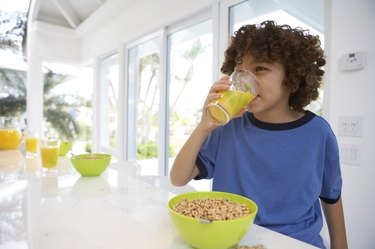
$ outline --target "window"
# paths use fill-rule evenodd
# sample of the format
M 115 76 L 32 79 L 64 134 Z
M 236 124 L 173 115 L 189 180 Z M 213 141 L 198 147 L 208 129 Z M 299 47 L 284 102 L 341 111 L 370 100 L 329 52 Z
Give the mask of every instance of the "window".
M 92 141 L 92 100 L 93 88 L 92 69 L 88 68 L 62 64 L 43 62 L 44 74 L 44 116 L 43 129 L 46 137 L 50 136 L 59 138 L 61 140 L 69 140 L 73 141 L 73 145 L 72 152 L 76 154 L 85 153 L 91 151 Z
M 117 145 L 118 139 L 118 113 L 119 81 L 119 69 L 118 54 L 116 53 L 103 59 L 99 64 L 100 68 L 99 84 L 98 88 L 99 96 L 99 118 L 98 141 L 100 151 L 105 151 L 112 154 L 116 154 Z
M 158 141 L 160 132 L 159 125 L 160 97 L 160 84 L 159 77 L 160 67 L 159 69 L 160 61 L 161 37 L 159 36 L 143 41 L 128 49 L 128 88 L 129 92 L 128 99 L 128 146 L 127 151 L 128 155 L 128 159 L 137 159 L 140 164 L 148 171 L 144 174 L 157 174 L 157 161 L 159 152 L 158 147 Z
M 213 83 L 212 78 L 213 45 L 212 20 L 210 19 L 170 34 L 168 38 L 169 72 L 168 76 L 169 88 L 169 155 L 171 161 L 181 148 L 192 132 L 200 120 L 202 112 L 203 104 L 207 96 L 209 89 Z

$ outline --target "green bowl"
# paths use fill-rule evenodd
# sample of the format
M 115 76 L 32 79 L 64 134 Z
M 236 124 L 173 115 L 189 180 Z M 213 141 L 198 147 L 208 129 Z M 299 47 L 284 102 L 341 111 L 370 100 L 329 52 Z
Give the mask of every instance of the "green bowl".
M 189 244 L 195 248 L 204 249 L 226 249 L 230 248 L 236 244 L 241 240 L 253 223 L 258 210 L 256 203 L 245 197 L 231 193 L 210 191 L 211 192 L 191 192 L 178 195 L 170 199 L 168 203 L 168 210 L 174 224 L 181 237 Z M 173 206 L 184 199 L 192 200 L 195 199 L 202 199 L 207 198 L 217 199 L 215 198 L 227 199 L 232 202 L 244 204 L 249 208 L 250 214 L 244 217 L 238 219 L 222 221 L 202 222 L 203 220 L 182 215 L 173 210 Z
M 70 158 L 71 161 L 75 169 L 83 176 L 99 176 L 105 171 L 109 164 L 111 160 L 111 155 L 107 154 L 101 154 L 95 153 L 97 154 L 89 154 L 75 155 Z

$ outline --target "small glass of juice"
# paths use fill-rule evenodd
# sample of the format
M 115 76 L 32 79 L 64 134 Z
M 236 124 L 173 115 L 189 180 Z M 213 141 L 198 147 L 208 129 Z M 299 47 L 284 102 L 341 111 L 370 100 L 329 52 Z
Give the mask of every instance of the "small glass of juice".
M 247 70 L 241 69 L 236 69 L 231 76 L 232 84 L 230 89 L 223 91 L 220 98 L 211 102 L 206 108 L 207 114 L 211 117 L 212 121 L 218 125 L 223 125 L 229 122 L 233 118 L 251 102 L 258 94 L 258 79 L 254 74 Z
M 27 153 L 30 154 L 36 154 L 38 150 L 38 137 L 37 133 L 31 132 L 26 132 L 25 137 L 25 148 Z
M 52 141 L 48 139 L 46 139 L 40 141 L 40 152 L 42 164 L 42 167 L 43 171 L 53 171 L 56 169 L 58 160 L 59 150 L 59 142 L 58 140 L 54 140 Z

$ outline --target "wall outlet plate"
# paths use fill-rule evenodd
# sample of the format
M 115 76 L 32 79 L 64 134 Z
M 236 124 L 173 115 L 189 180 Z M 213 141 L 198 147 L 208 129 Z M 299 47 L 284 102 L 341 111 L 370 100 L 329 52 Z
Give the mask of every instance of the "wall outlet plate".
M 339 145 L 340 153 L 340 162 L 343 164 L 348 164 L 353 165 L 360 166 L 361 156 L 361 146 L 357 144 L 341 144 Z

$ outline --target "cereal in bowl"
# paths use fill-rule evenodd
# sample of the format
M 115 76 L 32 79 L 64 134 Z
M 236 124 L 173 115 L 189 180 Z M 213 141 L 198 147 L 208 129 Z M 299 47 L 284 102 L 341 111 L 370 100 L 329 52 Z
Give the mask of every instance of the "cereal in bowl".
M 173 206 L 173 210 L 178 213 L 182 215 L 194 218 L 202 219 L 207 220 L 214 220 L 218 221 L 239 219 L 250 214 L 250 210 L 246 205 L 234 202 L 227 199 L 213 198 L 203 198 L 199 199 L 184 199 L 180 201 L 180 202 Z

